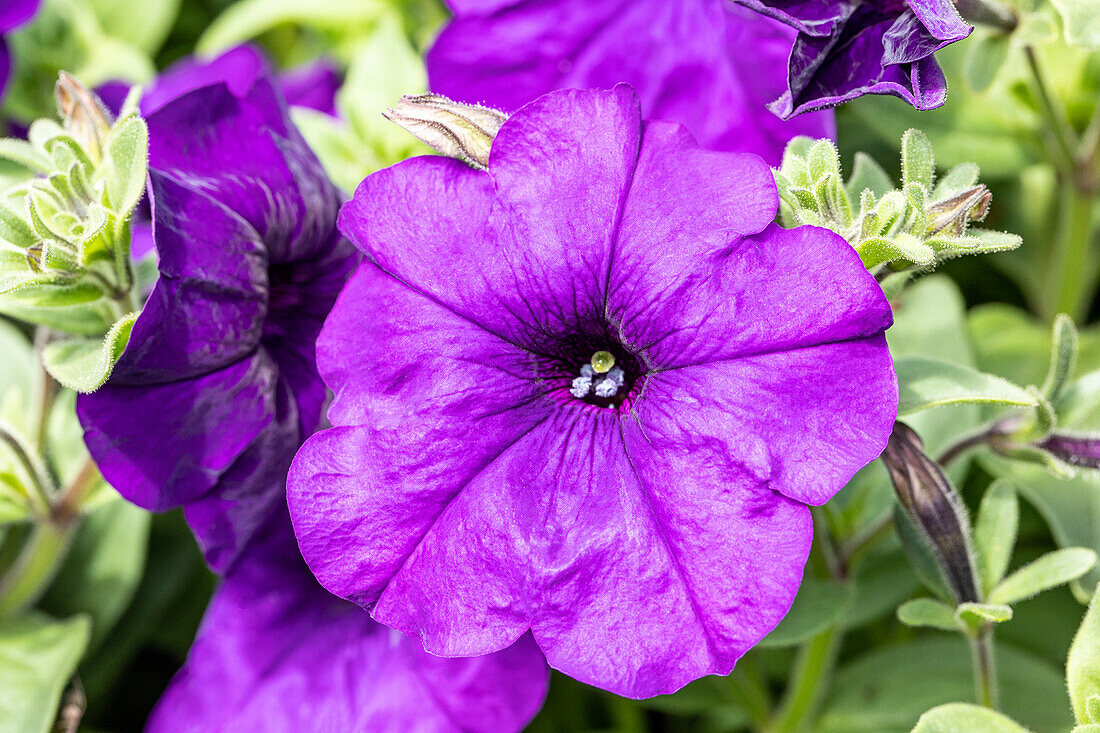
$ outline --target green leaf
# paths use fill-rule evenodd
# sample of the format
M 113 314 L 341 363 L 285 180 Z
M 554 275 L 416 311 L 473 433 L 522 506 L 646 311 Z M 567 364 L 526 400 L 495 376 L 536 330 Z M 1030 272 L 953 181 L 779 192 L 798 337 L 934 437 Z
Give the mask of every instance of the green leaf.
M 966 703 L 949 703 L 932 709 L 922 715 L 911 733 L 963 733 L 967 731 L 981 731 L 985 733 L 1028 733 L 1028 731 L 1010 718 L 988 708 Z
M 947 604 L 939 600 L 928 598 L 918 598 L 906 602 L 897 609 L 897 617 L 900 622 L 911 627 L 929 627 L 947 631 L 959 631 L 960 628 L 955 616 L 955 610 Z
M 1066 40 L 1073 44 L 1094 48 L 1100 48 L 1100 6 L 1093 0 L 1050 0 L 1063 19 L 1063 28 Z
M 127 344 L 132 327 L 139 313 L 131 313 L 117 321 L 103 339 L 72 338 L 60 340 L 48 344 L 42 353 L 43 365 L 58 382 L 71 389 L 81 392 L 92 392 L 108 379 L 115 364 L 121 356 Z
M 111 31 L 112 35 L 126 39 L 135 46 L 146 53 L 152 55 L 159 49 L 166 38 L 178 13 L 181 0 L 89 0 L 102 26 Z
M 966 80 L 972 90 L 979 92 L 986 90 L 991 84 L 1007 58 L 1012 41 L 1009 35 L 998 33 L 984 33 L 970 42 L 965 66 Z
M 45 733 L 51 729 L 61 694 L 89 641 L 90 623 L 83 615 L 56 622 L 45 615 L 35 613 L 21 618 L 4 620 L 0 627 L 0 722 L 5 729 L 22 733 Z
M 148 132 L 145 122 L 139 116 L 135 115 L 119 121 L 112 130 L 108 145 L 108 165 L 106 174 L 107 194 L 114 213 L 120 218 L 125 218 L 134 208 L 145 192 L 148 154 Z
M 1058 314 L 1054 320 L 1050 368 L 1041 388 L 1042 395 L 1048 400 L 1053 401 L 1057 399 L 1065 385 L 1073 373 L 1077 358 L 1079 347 L 1079 337 L 1073 321 L 1067 314 Z
M 850 198 L 854 200 L 860 197 L 863 191 L 869 190 L 878 198 L 896 187 L 889 176 L 875 160 L 863 152 L 858 152 L 855 154 L 852 174 L 846 184 L 847 192 Z
M 12 210 L 6 205 L 0 203 L 0 239 L 10 243 L 22 249 L 26 249 L 40 240 L 35 233 L 30 224 Z
M 813 733 L 908 733 L 928 709 L 944 704 L 974 699 L 974 682 L 967 642 L 959 635 L 925 635 L 913 642 L 878 647 L 841 665 L 835 676 Z M 1027 727 L 1041 731 L 1064 730 L 1072 724 L 1063 674 L 1042 658 L 999 643 L 995 651 L 1003 712 Z
M 994 604 L 965 602 L 959 605 L 955 612 L 957 618 L 975 630 L 986 622 L 1001 623 L 1012 619 L 1013 611 L 1010 606 L 1002 604 Z
M 48 173 L 54 168 L 51 160 L 38 150 L 33 147 L 27 142 L 13 138 L 0 138 L 0 157 L 18 164 L 34 172 L 44 174 Z
M 984 594 L 988 595 L 992 589 L 1003 577 L 1008 567 L 1017 536 L 1019 517 L 1019 508 L 1016 494 L 1009 481 L 997 480 L 989 487 L 983 496 L 974 526 L 974 539 L 977 556 L 978 572 Z
M 389 8 L 386 0 L 314 0 L 308 3 L 297 0 L 244 0 L 231 5 L 210 24 L 194 49 L 201 56 L 214 55 L 230 47 L 251 39 L 279 25 L 286 23 L 303 24 L 336 32 L 351 33 L 372 23 Z
M 933 191 L 932 198 L 936 201 L 942 201 L 948 199 L 978 184 L 980 173 L 979 167 L 973 163 L 962 163 L 953 167 L 940 178 Z
M 92 649 L 98 645 L 129 604 L 143 571 L 148 540 L 150 517 L 149 513 L 121 499 L 116 499 L 99 507 L 83 520 L 67 556 L 41 603 L 42 608 L 54 615 L 67 615 L 83 611 L 90 616 L 92 624 Z
M 934 158 L 932 145 L 928 138 L 922 131 L 915 129 L 909 129 L 904 134 L 901 141 L 902 163 L 902 190 L 908 190 L 913 183 L 918 184 L 927 191 L 931 191 L 934 172 Z
M 840 168 L 839 155 L 835 145 L 830 139 L 821 139 L 814 142 L 809 151 L 807 161 L 808 169 L 811 180 L 816 183 L 832 178 L 839 179 L 840 175 Z
M 989 602 L 997 604 L 1011 604 L 1030 597 L 1043 591 L 1074 580 L 1089 572 L 1095 566 L 1097 556 L 1095 552 L 1086 548 L 1066 548 L 1049 553 L 1011 574 L 995 587 L 989 596 Z
M 1037 402 L 1034 396 L 1024 389 L 1001 378 L 942 360 L 911 356 L 896 359 L 895 363 L 899 384 L 899 415 L 905 415 L 938 406 L 959 403 L 991 404 L 1017 406 L 1034 406 Z
M 1083 724 L 1100 724 L 1100 712 L 1094 702 L 1100 694 L 1100 588 L 1098 588 L 1092 600 L 1070 648 L 1066 666 L 1066 676 L 1071 702 L 1077 722 Z
M 878 237 L 865 240 L 857 245 L 856 250 L 865 266 L 871 268 L 881 264 L 898 260 L 905 260 L 918 265 L 928 265 L 933 263 L 935 259 L 935 254 L 931 247 L 927 246 L 908 234 L 902 234 L 892 238 L 886 238 Z
M 969 254 L 988 254 L 1008 251 L 1020 248 L 1023 239 L 1018 235 L 1011 233 L 992 230 L 970 228 L 967 236 L 978 239 L 979 243 L 969 249 Z
M 822 581 L 807 577 L 803 579 L 801 586 L 789 612 L 773 631 L 766 636 L 758 645 L 765 647 L 776 647 L 793 646 L 803 642 L 829 627 L 844 611 L 853 596 L 850 584 Z

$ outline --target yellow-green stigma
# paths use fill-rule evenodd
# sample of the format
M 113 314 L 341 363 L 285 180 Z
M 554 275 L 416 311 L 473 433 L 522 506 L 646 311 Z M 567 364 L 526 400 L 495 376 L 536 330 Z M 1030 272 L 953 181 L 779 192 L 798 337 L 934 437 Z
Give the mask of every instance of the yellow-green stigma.
M 609 372 L 615 364 L 615 358 L 613 354 L 607 351 L 596 351 L 591 358 L 591 366 L 597 374 L 603 374 Z

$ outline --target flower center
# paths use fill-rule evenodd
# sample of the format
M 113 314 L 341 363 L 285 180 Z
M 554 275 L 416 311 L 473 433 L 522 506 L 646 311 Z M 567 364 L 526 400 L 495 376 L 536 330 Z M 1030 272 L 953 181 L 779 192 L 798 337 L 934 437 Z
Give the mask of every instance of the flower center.
M 596 351 L 588 362 L 580 367 L 578 376 L 572 380 L 570 392 L 575 398 L 582 399 L 592 396 L 607 400 L 616 397 L 623 386 L 626 378 L 625 372 L 619 367 L 615 366 L 615 356 L 607 351 Z

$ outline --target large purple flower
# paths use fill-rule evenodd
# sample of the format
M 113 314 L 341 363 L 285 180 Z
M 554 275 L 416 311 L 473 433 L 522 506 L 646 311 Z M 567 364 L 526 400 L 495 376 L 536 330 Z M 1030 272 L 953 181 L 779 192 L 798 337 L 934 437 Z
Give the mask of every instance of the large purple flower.
M 328 415 L 334 427 L 314 435 L 301 449 L 289 474 L 288 501 L 302 553 L 323 586 L 370 609 L 377 621 L 422 638 L 427 650 L 450 657 L 503 649 L 530 630 L 553 666 L 585 682 L 631 697 L 669 692 L 706 673 L 724 673 L 783 617 L 797 590 L 811 540 L 810 504 L 822 504 L 885 446 L 896 412 L 896 382 L 883 333 L 892 321 L 887 301 L 848 243 L 824 229 L 774 227 L 778 196 L 769 168 L 757 155 L 707 152 L 678 124 L 641 121 L 639 101 L 629 86 L 612 91 L 555 91 L 518 110 L 498 131 L 486 172 L 440 156 L 411 159 L 368 177 L 341 213 L 341 228 L 369 257 L 349 282 L 327 321 L 318 343 L 320 373 L 336 394 Z
M 9 50 L 2 36 L 31 20 L 37 12 L 40 4 L 40 0 L 1 0 L 0 5 L 0 96 L 4 94 L 12 68 L 12 62 Z
M 268 516 L 284 509 L 283 481 L 295 448 L 318 426 L 325 389 L 316 372 L 313 343 L 324 318 L 355 261 L 354 251 L 335 228 L 340 196 L 288 118 L 284 102 L 266 76 L 243 89 L 220 83 L 187 92 L 163 105 L 148 117 L 150 136 L 150 189 L 159 279 L 132 332 L 130 343 L 107 385 L 77 403 L 85 439 L 105 478 L 131 501 L 155 511 L 182 505 L 212 567 L 225 570 Z
M 345 731 L 453 733 L 518 731 L 536 714 L 547 692 L 548 670 L 530 637 L 497 654 L 467 659 L 447 659 L 426 654 L 417 642 L 374 622 L 364 610 L 337 598 L 320 587 L 301 561 L 286 520 L 253 544 L 247 556 L 228 573 L 211 604 L 187 661 L 155 709 L 147 728 L 150 733 L 233 733 L 239 731 Z
M 782 122 L 766 112 L 765 104 L 780 94 L 785 85 L 783 70 L 794 33 L 778 23 L 761 18 L 721 0 L 449 0 L 456 17 L 443 31 L 427 57 L 431 90 L 462 101 L 487 104 L 509 112 L 553 89 L 576 87 L 609 88 L 622 81 L 636 87 L 646 117 L 678 121 L 687 126 L 706 148 L 757 153 L 777 165 L 786 142 L 793 136 L 834 137 L 832 113 L 807 116 L 795 122 Z
M 160 100 L 149 118 L 152 210 L 160 276 L 108 385 L 77 403 L 87 443 L 106 479 L 126 497 L 153 510 L 181 505 L 211 564 L 225 575 L 187 662 L 160 703 L 149 726 L 152 731 L 293 731 L 306 729 L 404 731 L 517 730 L 536 713 L 547 690 L 546 663 L 530 638 L 487 658 L 455 660 L 436 658 L 319 586 L 301 562 L 285 506 L 285 475 L 295 449 L 319 422 L 325 391 L 316 371 L 313 344 L 321 323 L 358 256 L 336 229 L 337 193 L 292 125 L 271 80 L 263 74 L 245 84 L 236 55 L 195 71 L 213 85 L 184 85 L 178 97 Z
M 938 107 L 946 101 L 946 80 L 933 54 L 945 46 L 968 36 L 972 29 L 961 17 L 950 0 L 732 0 L 742 5 L 784 22 L 799 31 L 788 61 L 788 89 L 770 108 L 784 118 L 833 106 L 865 94 L 892 94 L 922 110 Z

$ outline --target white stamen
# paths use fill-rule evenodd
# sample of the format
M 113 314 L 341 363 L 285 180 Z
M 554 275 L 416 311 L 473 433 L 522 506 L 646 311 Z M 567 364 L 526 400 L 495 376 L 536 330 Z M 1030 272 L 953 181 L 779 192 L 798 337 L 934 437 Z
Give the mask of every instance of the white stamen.
M 618 385 L 610 379 L 604 379 L 595 385 L 595 393 L 598 397 L 605 398 L 613 397 L 618 389 Z
M 587 363 L 581 366 L 580 372 L 581 376 L 585 377 L 590 379 L 594 377 L 596 373 L 594 369 L 591 364 Z
M 592 380 L 590 377 L 582 376 L 576 378 L 572 381 L 572 385 L 570 391 L 573 396 L 579 398 L 583 398 L 588 395 L 592 387 Z

